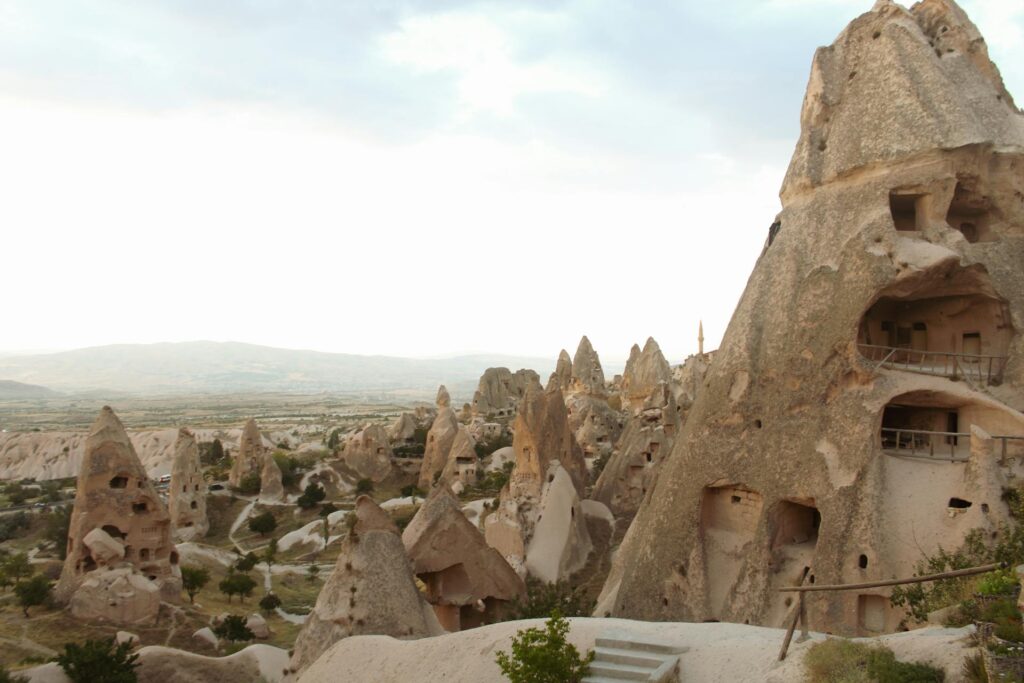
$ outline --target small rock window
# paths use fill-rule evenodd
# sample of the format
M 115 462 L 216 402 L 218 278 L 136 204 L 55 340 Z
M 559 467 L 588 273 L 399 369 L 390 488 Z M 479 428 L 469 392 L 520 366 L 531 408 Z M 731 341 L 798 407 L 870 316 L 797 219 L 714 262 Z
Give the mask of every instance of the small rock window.
M 868 566 L 868 558 L 864 553 L 859 556 L 858 567 L 865 570 Z
M 148 512 L 148 507 L 145 501 L 140 502 L 132 503 L 132 511 L 136 513 L 144 513 Z
M 956 497 L 949 498 L 948 507 L 952 509 L 967 509 L 972 506 L 972 502 Z
M 115 489 L 122 489 L 127 488 L 128 484 L 128 477 L 124 476 L 115 476 L 110 480 L 109 484 L 110 488 Z
M 892 192 L 890 196 L 890 210 L 896 231 L 917 231 L 919 227 L 918 223 L 919 205 L 923 195 Z
M 198 508 L 198 505 L 196 501 L 192 501 L 190 505 L 191 509 L 195 510 L 196 509 Z

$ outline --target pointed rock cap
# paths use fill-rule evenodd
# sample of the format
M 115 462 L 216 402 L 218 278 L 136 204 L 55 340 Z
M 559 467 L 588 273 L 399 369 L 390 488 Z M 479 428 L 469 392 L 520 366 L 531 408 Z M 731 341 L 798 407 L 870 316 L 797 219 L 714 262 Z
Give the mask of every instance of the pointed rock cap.
M 357 522 L 354 528 L 357 533 L 364 533 L 372 531 L 384 531 L 398 534 L 398 529 L 391 517 L 373 501 L 373 499 L 365 495 L 361 495 L 356 499 L 354 512 Z
M 450 407 L 451 401 L 449 393 L 444 385 L 440 385 L 436 397 L 436 405 L 440 408 Z
M 801 114 L 801 134 L 781 192 L 784 206 L 808 190 L 860 168 L 906 159 L 920 153 L 981 144 L 1012 148 L 1024 148 L 1024 119 L 1011 98 L 977 28 L 953 0 L 922 0 L 909 11 L 892 2 L 876 3 L 873 10 L 855 19 L 828 48 L 820 48 L 815 56 Z
M 174 449 L 174 457 L 172 463 L 172 475 L 176 473 L 185 473 L 191 471 L 193 467 L 198 465 L 198 446 L 194 434 L 186 428 L 182 427 L 179 430 Z
M 581 340 L 572 361 L 572 377 L 581 389 L 589 393 L 602 393 L 604 389 L 605 379 L 598 355 L 593 348 L 588 338 L 584 335 Z
M 402 541 L 417 574 L 430 574 L 461 565 L 469 585 L 457 585 L 458 595 L 435 595 L 430 601 L 451 604 L 471 604 L 487 598 L 511 600 L 525 596 L 525 584 L 498 551 L 488 546 L 481 531 L 466 518 L 457 499 L 447 485 L 436 486 L 402 534 Z
M 143 480 L 148 481 L 148 476 L 121 421 L 109 406 L 103 406 L 98 416 L 91 426 L 85 445 L 85 453 L 80 471 L 80 482 L 82 477 L 117 469 L 126 469 Z

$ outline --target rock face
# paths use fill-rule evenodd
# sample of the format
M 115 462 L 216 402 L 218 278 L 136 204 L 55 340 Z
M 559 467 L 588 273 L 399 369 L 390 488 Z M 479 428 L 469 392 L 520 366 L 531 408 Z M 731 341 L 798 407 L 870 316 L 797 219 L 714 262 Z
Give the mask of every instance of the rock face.
M 454 411 L 450 406 L 450 401 L 446 388 L 441 386 L 438 393 L 438 413 L 427 435 L 427 441 L 417 486 L 426 492 L 436 483 L 443 480 L 447 482 L 452 481 L 453 476 L 458 474 L 459 466 L 455 460 L 463 456 L 467 448 L 472 451 L 474 443 L 465 426 L 460 424 Z M 452 452 L 457 444 L 459 449 Z
M 70 602 L 73 615 L 89 619 L 104 619 L 118 623 L 143 623 L 155 620 L 161 599 L 176 602 L 180 597 L 181 584 L 177 553 L 171 539 L 171 521 L 166 509 L 147 476 L 121 423 L 109 407 L 104 407 L 89 431 L 68 536 L 67 555 L 55 593 L 59 601 Z
M 539 386 L 539 376 L 533 370 L 521 369 L 513 374 L 508 368 L 501 367 L 497 368 L 488 368 L 481 377 L 472 402 L 472 414 L 477 415 L 499 417 L 514 415 L 518 404 L 530 386 Z
M 648 338 L 642 350 L 635 345 L 625 368 L 622 378 L 621 394 L 623 399 L 623 407 L 627 409 L 641 406 L 655 391 L 659 384 L 666 384 L 672 380 L 672 371 L 654 338 Z
M 414 415 L 409 412 L 403 412 L 396 420 L 388 430 L 388 437 L 392 443 L 406 443 L 411 442 L 414 438 L 418 425 Z
M 570 390 L 572 383 L 572 360 L 566 350 L 562 349 L 558 357 L 554 373 L 550 376 L 547 388 L 549 389 L 556 386 L 565 394 Z
M 989 534 L 1009 515 L 998 490 L 1010 484 L 1011 469 L 1000 465 L 1001 448 L 1019 455 L 1021 442 L 997 437 L 1024 435 L 1024 272 L 1020 267 L 1024 253 L 1024 119 L 1006 92 L 973 24 L 951 0 L 924 0 L 909 11 L 884 0 L 849 25 L 831 47 L 817 50 L 801 116 L 801 136 L 781 192 L 783 207 L 675 446 L 619 550 L 598 605 L 598 613 L 662 621 L 719 619 L 780 627 L 788 607 L 776 588 L 797 583 L 806 569 L 817 584 L 843 584 L 912 575 L 918 558 L 958 546 L 972 529 Z M 812 595 L 807 604 L 811 629 L 848 634 L 871 634 L 894 629 L 905 615 L 890 606 L 887 588 Z
M 388 433 L 381 424 L 372 424 L 350 437 L 345 443 L 342 457 L 346 465 L 353 470 L 362 478 L 367 478 L 379 483 L 385 479 L 392 472 L 392 460 L 393 454 L 389 441 Z
M 257 423 L 254 419 L 250 419 L 245 424 L 229 477 L 229 484 L 233 487 L 239 487 L 245 477 L 254 474 L 259 476 L 263 468 L 267 451 L 264 447 Z
M 520 574 L 528 570 L 540 579 L 550 582 L 565 578 L 584 564 L 592 546 L 578 502 L 588 476 L 582 453 L 570 429 L 561 390 L 554 387 L 546 391 L 531 390 L 520 405 L 514 428 L 515 465 L 511 472 L 509 484 L 502 491 L 498 510 L 487 518 L 485 525 L 486 539 Z M 542 514 L 544 525 L 537 524 Z
M 460 425 L 448 455 L 441 477 L 439 481 L 445 483 L 458 481 L 465 485 L 471 485 L 477 483 L 478 467 L 478 459 L 475 449 L 475 442 L 466 428 Z
M 299 673 L 307 667 L 334 643 L 349 636 L 377 634 L 406 639 L 426 637 L 441 632 L 430 605 L 425 602 L 416 588 L 410 564 L 397 529 L 389 517 L 368 497 L 362 496 L 357 500 L 354 512 L 356 522 L 349 535 L 343 542 L 335 567 L 321 591 L 296 640 L 290 668 L 293 673 Z
M 283 475 L 279 466 L 271 453 L 264 453 L 263 462 L 260 472 L 260 486 L 259 501 L 268 503 L 281 502 L 284 498 Z
M 403 532 L 402 539 L 416 575 L 426 586 L 427 601 L 432 604 L 442 626 L 451 631 L 469 628 L 499 620 L 508 602 L 526 596 L 525 584 L 497 551 L 487 545 L 482 534 L 461 510 L 459 502 L 447 486 L 437 486 Z
M 198 449 L 194 435 L 189 430 L 182 428 L 179 433 L 171 475 L 168 498 L 168 508 L 175 540 L 181 542 L 195 540 L 205 536 L 209 528 L 206 507 L 207 486 L 202 474 Z
M 599 358 L 587 337 L 583 335 L 572 361 L 572 373 L 571 392 L 600 396 L 605 395 L 605 378 Z

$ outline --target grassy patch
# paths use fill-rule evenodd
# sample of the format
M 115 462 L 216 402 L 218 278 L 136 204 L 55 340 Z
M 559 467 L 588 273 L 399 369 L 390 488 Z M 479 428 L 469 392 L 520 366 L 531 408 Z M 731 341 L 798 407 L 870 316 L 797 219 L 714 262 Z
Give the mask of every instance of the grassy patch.
M 942 683 L 945 677 L 943 671 L 925 664 L 900 662 L 889 648 L 869 645 L 840 638 L 832 638 L 815 644 L 808 650 L 804 660 L 806 683 Z

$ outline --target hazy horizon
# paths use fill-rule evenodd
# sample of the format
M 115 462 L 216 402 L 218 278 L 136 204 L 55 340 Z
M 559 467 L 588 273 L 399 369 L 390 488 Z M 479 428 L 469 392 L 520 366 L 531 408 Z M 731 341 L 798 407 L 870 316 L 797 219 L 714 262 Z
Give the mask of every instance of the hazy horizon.
M 587 334 L 603 360 L 625 359 L 631 346 L 653 336 L 674 364 L 697 350 L 697 321 L 703 320 L 707 349 L 717 347 L 780 206 L 777 195 L 799 131 L 799 112 L 814 50 L 831 42 L 873 0 L 739 0 L 714 4 L 699 2 L 401 0 L 374 7 L 358 3 L 97 2 L 70 5 L 49 0 L 13 0 L 0 7 L 0 180 L 4 189 L 4 331 L 0 350 L 75 349 L 113 344 L 235 340 L 278 348 L 422 359 L 478 353 L 551 358 Z M 962 5 L 985 36 L 1010 91 L 1024 97 L 1024 2 L 963 0 Z

